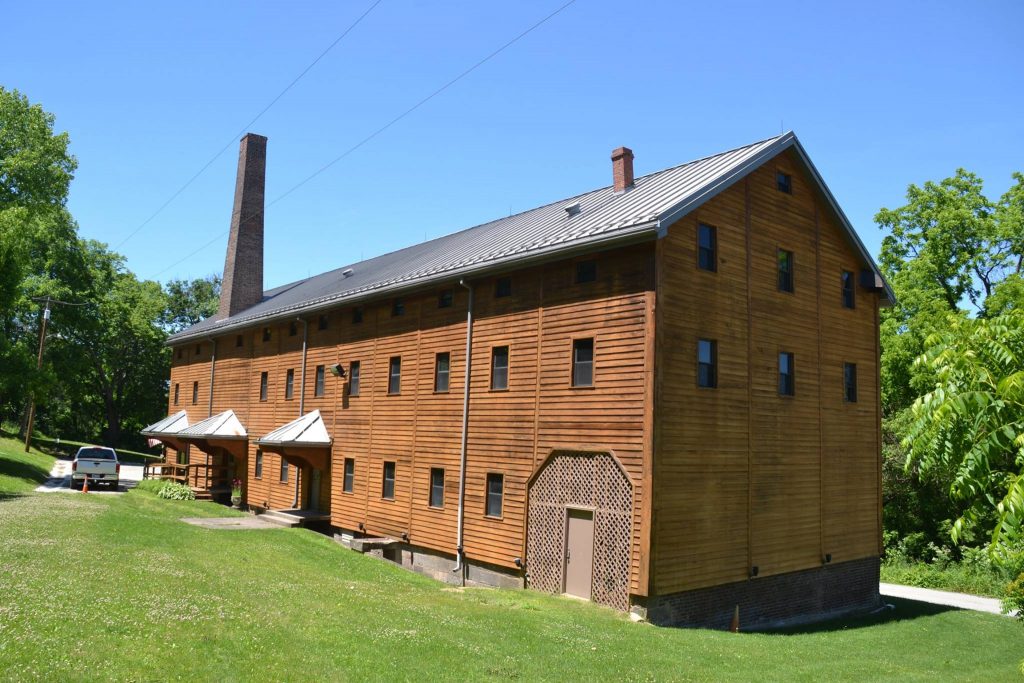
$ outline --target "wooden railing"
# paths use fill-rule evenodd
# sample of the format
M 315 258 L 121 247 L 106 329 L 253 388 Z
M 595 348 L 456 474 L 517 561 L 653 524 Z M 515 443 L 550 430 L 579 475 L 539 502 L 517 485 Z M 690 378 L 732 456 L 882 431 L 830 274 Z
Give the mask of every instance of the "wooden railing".
M 226 464 L 211 464 L 203 463 L 183 464 L 162 462 L 148 464 L 144 466 L 143 478 L 174 481 L 188 485 L 195 489 L 209 491 L 218 488 L 229 488 L 231 483 L 229 468 Z

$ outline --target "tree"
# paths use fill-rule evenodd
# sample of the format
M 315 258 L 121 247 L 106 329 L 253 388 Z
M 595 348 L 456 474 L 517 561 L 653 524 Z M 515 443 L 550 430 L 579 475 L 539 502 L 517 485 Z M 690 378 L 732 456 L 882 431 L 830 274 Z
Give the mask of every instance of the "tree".
M 221 275 L 212 274 L 204 278 L 198 278 L 191 280 L 172 280 L 166 283 L 165 288 L 167 307 L 162 317 L 162 324 L 172 334 L 185 329 L 215 314 L 218 310 L 221 285 Z
M 946 329 L 927 338 L 927 350 L 916 363 L 928 366 L 936 379 L 933 389 L 918 399 L 912 407 L 913 420 L 904 444 L 909 450 L 908 467 L 919 462 L 922 473 L 950 479 L 950 496 L 967 508 L 953 524 L 952 535 L 955 542 L 979 526 L 988 526 L 993 550 L 1006 551 L 1013 542 L 1024 538 L 1024 363 L 1024 312 L 1014 311 L 998 317 L 974 319 L 962 315 L 948 316 Z

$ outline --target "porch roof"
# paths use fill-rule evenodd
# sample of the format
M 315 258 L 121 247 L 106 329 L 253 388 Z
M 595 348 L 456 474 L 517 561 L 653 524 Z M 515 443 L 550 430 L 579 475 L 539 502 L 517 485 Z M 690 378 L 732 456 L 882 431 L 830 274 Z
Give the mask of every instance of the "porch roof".
M 273 446 L 287 448 L 301 447 L 312 448 L 321 448 L 330 447 L 333 441 L 327 430 L 319 410 L 314 410 L 274 430 L 257 440 L 257 444 L 264 446 Z
M 186 440 L 246 440 L 248 436 L 245 427 L 240 423 L 233 410 L 228 410 L 198 422 L 180 431 L 177 436 Z

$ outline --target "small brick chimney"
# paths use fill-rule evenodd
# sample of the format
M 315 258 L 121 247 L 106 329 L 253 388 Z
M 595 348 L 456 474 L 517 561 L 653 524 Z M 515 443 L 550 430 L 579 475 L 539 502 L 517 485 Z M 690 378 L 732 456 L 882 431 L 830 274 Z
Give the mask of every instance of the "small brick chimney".
M 611 157 L 613 164 L 613 170 L 614 190 L 616 193 L 621 192 L 634 186 L 633 162 L 634 156 L 632 150 L 625 147 L 620 147 L 613 151 Z
M 218 314 L 222 317 L 232 316 L 260 302 L 263 294 L 264 216 L 264 198 L 267 137 L 249 133 L 241 139 L 235 191 L 229 239 L 224 268 Z

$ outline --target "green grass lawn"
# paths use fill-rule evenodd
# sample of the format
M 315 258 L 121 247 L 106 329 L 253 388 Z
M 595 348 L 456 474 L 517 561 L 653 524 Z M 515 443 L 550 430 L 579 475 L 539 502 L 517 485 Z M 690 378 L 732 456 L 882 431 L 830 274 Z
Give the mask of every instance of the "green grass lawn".
M 1013 579 L 994 569 L 987 567 L 974 567 L 953 563 L 947 566 L 939 566 L 923 562 L 882 563 L 881 580 L 885 582 L 941 590 L 958 592 L 987 597 L 1003 598 L 1006 587 Z
M 24 445 L 16 440 L 0 436 L 0 498 L 33 490 L 46 479 L 53 466 L 55 458 L 39 451 L 34 448 L 28 453 L 24 453 Z
M 589 604 L 528 591 L 454 589 L 386 563 L 348 551 L 327 538 L 305 530 L 210 531 L 181 523 L 179 517 L 231 514 L 215 504 L 164 501 L 143 490 L 119 496 L 25 493 L 35 484 L 15 482 L 22 462 L 9 474 L 9 443 L 0 446 L 0 533 L 0 671 L 4 680 L 508 680 L 826 680 L 1017 681 L 1024 627 L 1005 617 L 896 602 L 896 609 L 874 617 L 776 634 L 746 634 L 662 628 L 632 623 L 621 614 Z M 45 461 L 27 467 L 29 478 Z

